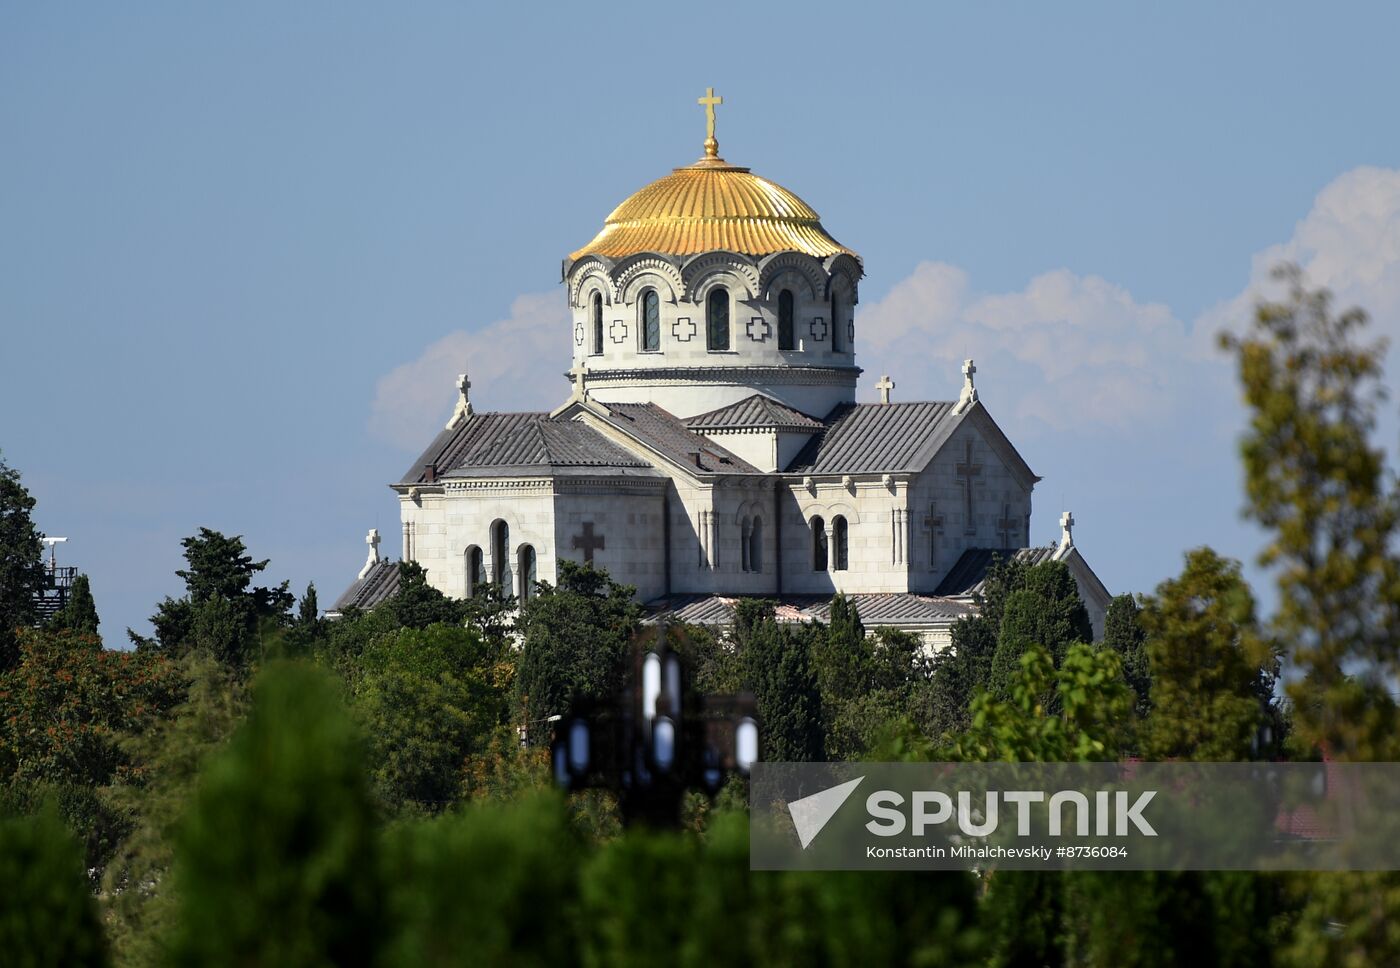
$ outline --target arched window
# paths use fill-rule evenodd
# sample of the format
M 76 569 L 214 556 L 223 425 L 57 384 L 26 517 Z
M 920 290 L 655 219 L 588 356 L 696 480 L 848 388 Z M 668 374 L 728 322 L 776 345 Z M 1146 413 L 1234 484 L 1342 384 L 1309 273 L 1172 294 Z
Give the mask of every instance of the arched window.
M 480 593 L 481 586 L 486 582 L 483 553 L 480 547 L 475 545 L 468 548 L 465 555 L 466 573 L 466 593 L 467 597 L 473 597 Z
M 522 603 L 533 597 L 535 584 L 537 580 L 536 557 L 535 551 L 531 545 L 527 544 L 520 548 L 518 556 L 518 573 L 520 577 L 520 585 L 519 598 Z
M 826 571 L 828 567 L 828 555 L 827 538 L 824 519 L 818 515 L 811 520 L 813 555 L 813 571 Z
M 594 294 L 592 302 L 592 355 L 601 355 L 603 351 L 604 328 L 603 323 L 603 306 L 601 294 Z
M 708 350 L 713 351 L 724 351 L 730 349 L 729 292 L 723 288 L 717 288 L 711 291 L 707 299 L 707 328 Z
M 748 561 L 748 570 L 755 572 L 762 572 L 762 518 L 754 517 L 749 534 L 747 555 Z
M 660 303 L 658 295 L 655 290 L 648 289 L 643 294 L 641 302 L 641 321 L 642 351 L 657 351 L 660 347 Z
M 751 521 L 749 517 L 743 517 L 741 527 L 741 570 L 747 572 L 751 570 L 750 557 L 750 543 Z
M 848 528 L 846 518 L 838 515 L 833 519 L 832 546 L 833 570 L 840 571 L 848 570 Z
M 831 330 L 832 352 L 838 352 L 842 350 L 844 322 L 841 312 L 841 300 L 839 295 L 833 290 L 831 302 L 832 326 Z
M 791 350 L 795 348 L 794 331 L 794 299 L 791 290 L 782 290 L 779 296 L 778 305 L 778 337 L 780 350 Z
M 505 521 L 497 519 L 491 526 L 491 581 L 500 586 L 502 595 L 509 593 L 507 568 L 509 541 L 509 528 Z

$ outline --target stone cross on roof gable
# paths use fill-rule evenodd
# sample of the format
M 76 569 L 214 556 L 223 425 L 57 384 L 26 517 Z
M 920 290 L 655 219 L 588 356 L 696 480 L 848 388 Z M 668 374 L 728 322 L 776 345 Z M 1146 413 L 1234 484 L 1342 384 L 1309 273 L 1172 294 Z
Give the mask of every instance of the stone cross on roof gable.
M 579 400 L 587 399 L 588 394 L 586 384 L 587 366 L 585 361 L 581 360 L 568 371 L 573 384 L 571 399 Z
M 875 384 L 876 388 L 880 393 L 881 399 L 881 403 L 886 405 L 890 403 L 890 391 L 897 386 L 890 378 L 888 374 L 881 376 L 880 380 Z
M 446 429 L 452 429 L 460 423 L 465 418 L 472 416 L 473 409 L 469 399 L 469 390 L 472 385 L 466 373 L 458 374 L 456 385 L 459 395 L 452 415 L 446 425 Z
M 1072 534 L 1072 528 L 1076 522 L 1071 512 L 1067 510 L 1063 512 L 1060 518 L 1060 523 L 1062 530 L 1062 534 L 1060 544 L 1060 549 L 1067 549 L 1074 546 Z
M 974 384 L 974 377 L 977 370 L 973 358 L 965 359 L 962 370 L 965 380 L 959 399 L 953 410 L 953 414 L 960 414 L 973 403 L 978 401 L 978 393 Z
M 367 559 L 358 576 L 361 579 L 365 578 L 379 560 L 378 549 L 380 542 L 380 535 L 376 528 L 371 528 L 366 535 L 365 541 L 369 548 Z

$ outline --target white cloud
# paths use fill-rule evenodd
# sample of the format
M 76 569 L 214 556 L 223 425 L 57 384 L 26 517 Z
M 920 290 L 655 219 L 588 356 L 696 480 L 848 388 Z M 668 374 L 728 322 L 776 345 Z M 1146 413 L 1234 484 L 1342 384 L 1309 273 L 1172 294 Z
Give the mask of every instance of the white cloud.
M 1222 328 L 1236 329 L 1250 321 L 1254 302 L 1262 296 L 1274 298 L 1280 294 L 1269 274 L 1280 262 L 1292 262 L 1303 268 L 1309 286 L 1332 289 L 1337 309 L 1361 306 L 1371 315 L 1377 333 L 1400 338 L 1400 170 L 1368 167 L 1356 168 L 1337 177 L 1319 193 L 1310 212 L 1296 224 L 1292 237 L 1286 242 L 1265 249 L 1253 257 L 1249 282 L 1239 294 L 1204 313 L 1197 328 L 1202 340 Z
M 870 373 L 889 372 L 900 385 L 902 399 L 955 397 L 959 386 L 958 364 L 965 356 L 980 359 L 979 385 L 995 391 L 996 411 L 1041 421 L 1058 429 L 1096 424 L 1126 427 L 1163 408 L 1170 397 L 1186 342 L 1186 328 L 1163 304 L 1138 304 L 1126 290 L 1096 276 L 1079 276 L 1062 268 L 1033 278 L 1023 290 L 1009 293 L 974 293 L 963 270 L 941 263 L 926 262 L 858 316 L 858 361 Z M 928 367 L 914 361 L 940 361 L 943 366 Z
M 478 410 L 552 409 L 568 396 L 567 380 L 562 376 L 570 364 L 570 322 L 564 293 L 559 290 L 521 296 L 512 303 L 510 316 L 476 331 L 455 331 L 427 347 L 416 360 L 398 366 L 378 381 L 370 418 L 370 431 L 380 438 L 411 450 L 424 444 L 446 421 L 456 401 L 455 376 L 464 371 L 470 373 L 472 405 Z

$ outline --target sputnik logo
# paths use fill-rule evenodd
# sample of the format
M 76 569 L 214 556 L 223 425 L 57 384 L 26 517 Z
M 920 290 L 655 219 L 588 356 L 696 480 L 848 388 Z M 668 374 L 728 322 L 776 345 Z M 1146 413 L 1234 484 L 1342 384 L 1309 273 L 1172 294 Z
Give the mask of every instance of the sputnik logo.
M 802 847 L 804 851 L 863 780 L 864 776 L 857 778 L 789 803 L 788 808 Z

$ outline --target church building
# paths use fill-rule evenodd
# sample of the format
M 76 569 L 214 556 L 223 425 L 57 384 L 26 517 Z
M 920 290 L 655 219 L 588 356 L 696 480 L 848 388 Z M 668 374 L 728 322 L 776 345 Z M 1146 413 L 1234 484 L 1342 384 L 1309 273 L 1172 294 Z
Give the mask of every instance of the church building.
M 564 559 L 598 566 L 635 589 L 652 613 L 704 624 L 728 625 L 737 597 L 774 599 L 781 621 L 823 621 L 835 592 L 853 597 L 867 628 L 886 624 L 918 633 L 931 648 L 947 644 L 952 624 L 975 609 L 973 599 L 996 556 L 1065 561 L 1077 582 L 1098 636 L 1110 595 L 1074 546 L 1071 515 L 1063 514 L 1058 545 L 1028 547 L 1035 475 L 978 397 L 973 360 L 963 363 L 961 389 L 948 401 L 901 402 L 888 375 L 876 382 L 880 403 L 857 403 L 857 307 L 863 260 L 825 230 L 816 211 L 790 191 L 719 157 L 712 90 L 701 100 L 709 122 L 703 157 L 642 188 L 612 211 L 595 237 L 563 259 L 562 278 L 572 323 L 558 337 L 572 348 L 568 396 L 551 412 L 476 412 L 463 374 L 453 416 L 393 487 L 401 504 L 402 558 L 421 563 L 431 584 L 450 596 L 470 596 L 487 581 L 528 599 L 537 580 L 554 581 Z M 330 613 L 373 606 L 394 594 L 398 564 L 379 555 L 379 535 L 371 531 L 366 565 Z

